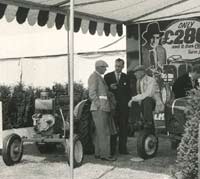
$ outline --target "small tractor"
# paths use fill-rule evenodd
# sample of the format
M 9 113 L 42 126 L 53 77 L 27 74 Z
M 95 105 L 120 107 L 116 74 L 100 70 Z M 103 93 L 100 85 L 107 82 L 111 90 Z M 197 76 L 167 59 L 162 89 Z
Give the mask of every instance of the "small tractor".
M 154 75 L 158 78 L 158 82 L 160 86 L 160 92 L 162 100 L 165 106 L 164 112 L 156 113 L 154 115 L 154 122 L 155 130 L 140 130 L 138 135 L 137 144 L 137 151 L 139 156 L 145 159 L 151 158 L 155 156 L 157 152 L 158 148 L 158 136 L 166 138 L 170 138 L 171 142 L 171 148 L 176 149 L 181 140 L 182 135 L 184 132 L 184 127 L 186 120 L 185 112 L 187 104 L 187 102 L 190 98 L 189 96 L 176 99 L 175 100 L 172 91 L 172 86 L 176 79 L 184 74 L 188 72 L 192 69 L 194 65 L 200 65 L 200 57 L 192 60 L 183 60 L 180 55 L 179 58 L 173 56 L 168 59 L 169 63 L 163 66 L 163 72 L 155 72 Z
M 35 99 L 35 112 L 32 117 L 33 121 L 33 125 L 35 133 L 32 138 L 22 137 L 14 133 L 5 137 L 3 141 L 3 145 L 2 154 L 3 160 L 7 166 L 10 166 L 19 163 L 22 157 L 23 153 L 23 144 L 27 142 L 35 143 L 37 147 L 41 154 L 55 151 L 58 147 L 62 148 L 67 156 L 67 161 L 69 164 L 69 154 L 70 150 L 69 135 L 69 121 L 67 120 L 68 116 L 69 102 L 69 96 L 65 95 L 60 95 L 53 98 L 49 98 L 47 92 L 41 92 L 40 98 Z M 83 147 L 81 142 L 77 134 L 74 134 L 74 138 L 73 142 L 74 146 L 74 167 L 77 167 L 81 165 L 83 160 Z

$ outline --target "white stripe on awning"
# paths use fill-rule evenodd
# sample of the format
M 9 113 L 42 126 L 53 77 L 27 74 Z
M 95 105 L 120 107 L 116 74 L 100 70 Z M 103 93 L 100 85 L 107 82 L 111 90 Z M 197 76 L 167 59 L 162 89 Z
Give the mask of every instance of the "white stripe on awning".
M 47 27 L 50 28 L 52 28 L 53 27 L 55 23 L 56 13 L 52 12 L 49 13 L 49 18 L 47 23 Z
M 104 25 L 104 23 L 98 22 L 97 25 L 97 32 L 99 36 L 103 35 Z
M 39 11 L 40 10 L 30 9 L 28 15 L 28 17 L 27 17 L 29 25 L 33 26 L 34 25 L 36 24 Z
M 14 20 L 16 16 L 16 13 L 18 9 L 18 7 L 11 5 L 7 6 L 7 7 L 5 11 L 5 17 L 8 23 L 9 22 L 10 22 Z
M 85 34 L 88 32 L 89 26 L 89 20 L 82 19 L 81 26 L 82 33 Z
M 112 35 L 112 36 L 116 36 L 117 31 L 116 30 L 116 24 L 111 24 L 110 31 Z

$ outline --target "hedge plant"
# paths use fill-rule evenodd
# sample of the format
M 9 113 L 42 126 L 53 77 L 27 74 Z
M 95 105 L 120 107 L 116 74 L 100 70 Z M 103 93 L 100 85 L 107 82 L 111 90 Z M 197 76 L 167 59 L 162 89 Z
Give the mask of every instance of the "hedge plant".
M 200 117 L 200 90 L 191 90 L 190 95 L 191 99 L 188 100 L 187 109 L 187 111 L 185 111 L 187 120 L 185 126 L 185 130 L 181 141 L 177 151 L 177 164 L 179 172 L 180 174 L 181 172 L 182 179 L 197 179 L 198 177 L 198 133 Z
M 69 104 L 68 84 L 62 84 L 56 83 L 52 88 L 46 87 L 48 88 L 34 88 L 31 86 L 26 87 L 23 83 L 19 83 L 16 85 L 11 87 L 9 86 L 4 85 L 0 85 L 0 100 L 2 101 L 3 111 L 3 129 L 19 128 L 32 126 L 32 114 L 33 116 L 35 110 L 34 103 L 35 99 L 40 97 L 40 92 L 45 90 L 49 92 L 49 97 L 51 98 L 60 97 L 61 99 L 65 97 L 67 100 L 68 106 Z M 84 98 L 86 93 L 86 89 L 84 88 L 82 83 L 74 83 L 74 105 Z M 65 108 L 67 107 L 61 105 L 61 107 Z

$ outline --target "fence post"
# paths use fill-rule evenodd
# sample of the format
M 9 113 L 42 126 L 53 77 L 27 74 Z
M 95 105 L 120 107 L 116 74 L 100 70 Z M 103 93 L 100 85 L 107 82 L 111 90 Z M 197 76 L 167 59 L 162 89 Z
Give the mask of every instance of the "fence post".
M 2 111 L 2 103 L 0 100 L 0 151 L 3 147 L 3 124 Z

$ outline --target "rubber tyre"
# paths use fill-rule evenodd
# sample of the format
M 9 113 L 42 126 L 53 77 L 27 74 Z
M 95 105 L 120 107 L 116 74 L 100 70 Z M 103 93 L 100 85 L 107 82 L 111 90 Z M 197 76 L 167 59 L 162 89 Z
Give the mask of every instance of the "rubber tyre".
M 73 152 L 73 167 L 75 168 L 81 166 L 83 161 L 84 156 L 83 147 L 83 146 L 77 135 L 74 135 L 73 145 L 74 143 Z M 67 146 L 66 150 L 67 154 L 67 161 L 70 166 L 70 148 L 69 141 L 67 138 L 67 143 L 66 148 Z
M 36 143 L 37 148 L 41 154 L 47 154 L 52 153 L 56 151 L 56 144 L 54 143 Z
M 158 146 L 158 139 L 152 131 L 148 130 L 142 130 L 144 131 L 140 131 L 137 139 L 137 150 L 138 156 L 139 156 L 144 159 L 147 159 L 152 158 L 157 154 Z
M 79 123 L 78 132 L 79 138 L 81 141 L 83 146 L 84 154 L 94 154 L 94 147 L 92 139 L 94 124 L 92 120 L 92 116 L 90 111 L 90 107 L 91 103 L 92 102 L 86 101 L 83 108 L 81 115 L 81 117 Z
M 20 162 L 23 154 L 23 144 L 20 136 L 16 134 L 13 134 L 6 136 L 3 141 L 2 157 L 4 162 L 7 166 L 11 166 Z

